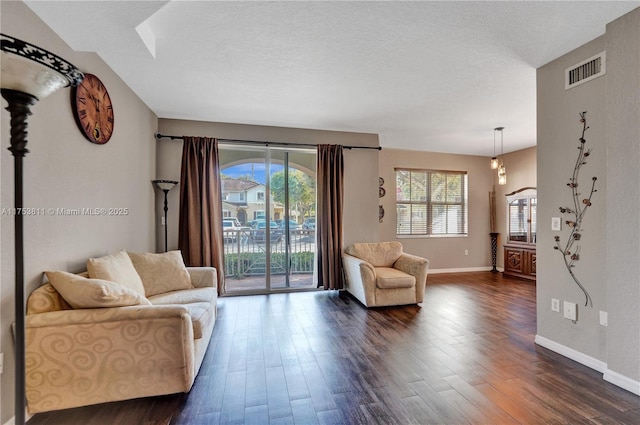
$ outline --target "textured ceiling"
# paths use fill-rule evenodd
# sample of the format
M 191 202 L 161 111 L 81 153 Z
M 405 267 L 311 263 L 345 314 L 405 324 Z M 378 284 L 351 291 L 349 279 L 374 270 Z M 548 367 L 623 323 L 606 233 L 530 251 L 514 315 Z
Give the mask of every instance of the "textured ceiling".
M 605 33 L 605 24 L 640 5 L 639 1 L 446 2 L 272 2 L 164 1 L 92 2 L 26 1 L 29 6 L 75 50 L 95 51 L 159 117 L 237 123 L 377 133 L 382 146 L 421 150 L 491 156 L 493 152 L 493 127 L 504 126 L 504 149 L 506 153 L 536 144 L 536 68 Z

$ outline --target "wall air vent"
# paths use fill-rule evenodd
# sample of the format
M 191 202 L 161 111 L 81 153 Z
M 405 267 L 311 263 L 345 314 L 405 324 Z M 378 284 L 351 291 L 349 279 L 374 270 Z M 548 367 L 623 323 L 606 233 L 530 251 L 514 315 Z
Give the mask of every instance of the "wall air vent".
M 604 51 L 596 55 L 565 70 L 565 88 L 566 90 L 587 82 L 605 74 L 606 70 L 606 52 Z

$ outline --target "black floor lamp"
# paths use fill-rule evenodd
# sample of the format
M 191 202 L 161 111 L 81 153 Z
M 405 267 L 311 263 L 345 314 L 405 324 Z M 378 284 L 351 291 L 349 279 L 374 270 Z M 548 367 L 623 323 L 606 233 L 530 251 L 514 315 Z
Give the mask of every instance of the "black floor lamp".
M 84 78 L 83 74 L 71 64 L 45 50 L 4 34 L 0 34 L 1 56 L 1 95 L 9 103 L 6 109 L 10 114 L 10 150 L 14 158 L 15 236 L 15 389 L 15 423 L 21 425 L 25 423 L 25 371 L 26 367 L 25 346 L 24 264 L 23 223 L 22 209 L 23 205 L 23 158 L 30 151 L 26 148 L 27 142 L 27 117 L 32 114 L 30 109 L 38 100 L 42 99 L 61 88 L 79 84 Z
M 168 210 L 168 202 L 167 200 L 168 192 L 175 187 L 178 183 L 178 181 L 170 180 L 153 180 L 152 182 L 159 188 L 164 192 L 164 232 L 165 252 L 167 252 L 168 230 L 167 214 Z

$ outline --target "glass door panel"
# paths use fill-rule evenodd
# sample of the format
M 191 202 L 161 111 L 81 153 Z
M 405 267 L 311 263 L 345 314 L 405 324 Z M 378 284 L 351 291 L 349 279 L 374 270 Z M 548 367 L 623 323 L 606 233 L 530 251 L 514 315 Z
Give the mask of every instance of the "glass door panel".
M 286 206 L 288 201 L 288 193 L 287 189 L 288 183 L 287 163 L 289 154 L 285 151 L 272 150 L 269 177 L 269 184 L 271 196 L 273 213 L 273 227 L 271 231 L 272 241 L 270 248 L 271 255 L 270 262 L 271 269 L 270 282 L 271 289 L 280 289 L 289 287 L 289 266 L 288 262 L 289 254 L 289 247 L 286 230 L 288 226 L 286 222 L 289 216 Z
M 315 220 L 315 169 L 316 155 L 315 150 L 291 150 L 275 148 L 233 146 L 221 144 L 219 150 L 222 181 L 222 198 L 225 232 L 225 272 L 227 293 L 253 293 L 314 288 L 315 244 L 315 226 L 309 228 L 309 223 Z M 239 228 L 233 228 L 232 223 L 239 223 Z
M 281 215 L 275 220 L 279 227 L 279 234 L 282 242 L 272 246 L 272 258 L 271 289 L 306 289 L 314 287 L 313 282 L 315 259 L 315 228 L 302 229 L 306 219 L 307 227 L 315 217 L 315 167 L 316 155 L 314 151 L 282 150 L 274 150 L 272 154 L 271 191 L 275 210 Z
M 266 174 L 266 150 L 249 147 L 236 146 L 232 148 L 220 145 L 219 150 L 219 160 L 221 171 L 223 222 L 223 232 L 225 236 L 224 253 L 225 283 L 227 292 L 234 293 L 246 291 L 263 292 L 267 290 L 267 255 L 264 242 L 264 226 L 266 214 L 266 187 L 264 179 Z M 234 221 L 236 226 L 231 226 Z

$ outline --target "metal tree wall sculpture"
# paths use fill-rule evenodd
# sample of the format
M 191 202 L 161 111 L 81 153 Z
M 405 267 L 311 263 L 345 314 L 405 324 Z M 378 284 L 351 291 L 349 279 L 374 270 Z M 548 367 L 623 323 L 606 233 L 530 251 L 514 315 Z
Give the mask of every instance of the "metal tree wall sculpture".
M 576 262 L 580 260 L 580 247 L 579 242 L 582 236 L 582 221 L 587 210 L 592 205 L 591 200 L 593 195 L 597 190 L 594 188 L 598 177 L 592 177 L 591 182 L 591 187 L 588 197 L 581 199 L 581 194 L 579 191 L 579 174 L 582 166 L 586 164 L 586 158 L 590 156 L 591 150 L 585 148 L 586 143 L 585 134 L 589 128 L 586 121 L 586 111 L 580 114 L 580 121 L 583 125 L 582 134 L 579 140 L 580 144 L 578 147 L 579 153 L 577 158 L 572 176 L 566 185 L 572 190 L 573 207 L 559 207 L 560 213 L 569 215 L 569 219 L 565 220 L 565 224 L 570 228 L 569 238 L 563 246 L 559 235 L 554 237 L 556 244 L 554 249 L 559 251 L 563 256 L 563 260 L 570 275 L 583 292 L 586 298 L 585 305 L 592 306 L 592 300 L 588 292 L 574 273 L 573 269 L 575 266 Z

